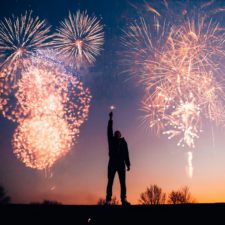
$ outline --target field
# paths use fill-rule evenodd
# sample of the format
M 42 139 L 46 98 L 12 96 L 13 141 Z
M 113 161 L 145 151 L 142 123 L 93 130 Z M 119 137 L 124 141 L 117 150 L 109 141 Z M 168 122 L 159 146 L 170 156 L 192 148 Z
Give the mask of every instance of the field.
M 10 205 L 0 206 L 0 225 L 17 224 L 27 224 L 31 225 L 35 224 L 44 225 L 76 225 L 90 224 L 121 225 L 132 224 L 136 225 L 153 224 L 198 224 L 220 224 L 224 224 L 224 220 L 225 204 L 221 203 L 217 203 L 213 204 L 198 204 L 176 205 L 142 206 L 138 205 L 126 207 L 120 206 L 89 206 L 55 205 Z

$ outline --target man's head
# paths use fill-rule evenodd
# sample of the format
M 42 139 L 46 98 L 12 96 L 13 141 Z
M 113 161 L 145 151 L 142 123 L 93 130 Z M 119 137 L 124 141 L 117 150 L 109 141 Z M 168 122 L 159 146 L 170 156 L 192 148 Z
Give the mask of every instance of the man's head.
M 114 132 L 114 137 L 117 139 L 121 138 L 121 136 L 122 136 L 120 131 L 118 130 Z

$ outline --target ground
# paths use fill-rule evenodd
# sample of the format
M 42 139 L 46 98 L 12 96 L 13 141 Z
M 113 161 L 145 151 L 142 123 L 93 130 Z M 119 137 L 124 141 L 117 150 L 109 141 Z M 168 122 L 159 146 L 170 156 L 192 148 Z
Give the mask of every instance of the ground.
M 83 206 L 61 205 L 10 205 L 0 206 L 0 224 L 4 225 L 13 224 L 34 225 L 32 224 L 45 225 L 81 225 L 86 224 L 123 225 L 130 224 L 134 225 L 155 224 L 198 224 L 217 224 L 224 224 L 224 220 L 225 204 L 221 204 L 207 204 L 173 205 L 145 206 L 130 206 L 126 207 L 120 206 Z

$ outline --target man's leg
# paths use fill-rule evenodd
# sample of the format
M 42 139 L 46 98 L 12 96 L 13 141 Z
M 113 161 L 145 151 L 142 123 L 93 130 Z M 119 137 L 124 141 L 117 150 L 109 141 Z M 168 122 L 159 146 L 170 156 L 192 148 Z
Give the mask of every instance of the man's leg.
M 126 199 L 126 188 L 125 179 L 125 175 L 126 171 L 125 170 L 125 166 L 121 166 L 118 171 L 119 178 L 121 189 L 121 194 L 120 198 L 121 196 L 121 200 L 123 203 Z
M 115 177 L 116 169 L 114 165 L 112 165 L 109 161 L 108 168 L 108 181 L 106 193 L 106 200 L 107 202 L 111 201 L 112 193 L 112 189 L 114 178 Z

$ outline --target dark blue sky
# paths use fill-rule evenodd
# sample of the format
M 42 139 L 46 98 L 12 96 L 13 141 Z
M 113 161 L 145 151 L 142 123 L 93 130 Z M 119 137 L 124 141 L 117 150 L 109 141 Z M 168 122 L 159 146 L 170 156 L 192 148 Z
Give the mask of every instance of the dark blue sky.
M 16 0 L 1 0 L 0 18 L 9 17 L 13 14 L 19 15 L 27 10 L 31 10 L 42 19 L 46 19 L 48 23 L 52 25 L 53 32 L 61 20 L 68 16 L 69 11 L 75 13 L 78 9 L 87 11 L 89 15 L 94 15 L 100 19 L 104 25 L 105 41 L 101 55 L 96 58 L 96 63 L 81 74 L 85 86 L 89 87 L 93 96 L 88 119 L 82 126 L 78 142 L 68 154 L 54 165 L 50 172 L 38 171 L 25 167 L 13 154 L 11 146 L 11 138 L 16 125 L 0 116 L 0 184 L 3 184 L 11 196 L 14 202 L 26 202 L 41 201 L 45 199 L 55 200 L 69 204 L 95 204 L 99 197 L 104 197 L 107 178 L 107 169 L 108 155 L 106 134 L 109 106 L 116 105 L 115 118 L 115 129 L 120 129 L 128 143 L 131 161 L 131 172 L 127 175 L 128 195 L 132 202 L 136 203 L 140 193 L 145 189 L 147 185 L 156 183 L 166 191 L 178 188 L 188 184 L 200 201 L 225 201 L 225 195 L 223 195 L 225 185 L 224 164 L 225 158 L 223 138 L 216 139 L 216 150 L 212 150 L 212 143 L 209 133 L 204 134 L 200 141 L 193 161 L 196 175 L 190 180 L 185 173 L 186 157 L 185 152 L 176 147 L 176 141 L 169 142 L 165 136 L 159 138 L 140 125 L 140 117 L 144 114 L 139 110 L 142 97 L 144 93 L 143 88 L 137 85 L 135 80 L 128 79 L 128 75 L 121 72 L 124 68 L 122 64 L 123 54 L 121 41 L 122 29 L 126 29 L 127 25 L 138 17 L 139 12 L 131 5 L 135 5 L 141 9 L 145 1 L 125 0 Z M 196 1 L 171 1 L 178 13 L 188 4 L 195 8 Z M 147 1 L 160 10 L 162 5 L 157 1 Z M 118 197 L 119 186 L 116 178 L 115 187 L 115 193 Z M 216 5 L 221 5 L 223 1 L 216 1 Z M 208 188 L 202 192 L 202 188 L 208 184 Z M 218 186 L 218 182 L 222 183 Z

